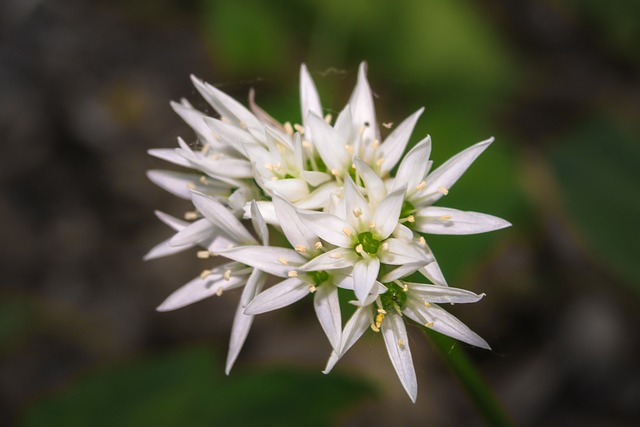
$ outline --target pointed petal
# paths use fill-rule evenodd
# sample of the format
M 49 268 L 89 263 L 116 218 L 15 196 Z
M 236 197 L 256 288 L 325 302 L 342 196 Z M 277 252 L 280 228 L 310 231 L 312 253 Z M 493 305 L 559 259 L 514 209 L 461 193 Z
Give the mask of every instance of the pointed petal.
M 306 264 L 298 268 L 303 271 L 315 271 L 340 269 L 353 266 L 359 258 L 353 249 L 347 248 L 337 248 L 320 255 L 314 258 Z
M 425 266 L 424 262 L 420 262 L 418 263 L 409 263 L 400 265 L 396 268 L 390 271 L 380 278 L 380 281 L 384 283 L 389 283 L 407 276 L 419 270 Z M 381 256 L 381 262 L 385 262 Z
M 181 247 L 187 245 L 190 247 L 212 237 L 216 231 L 216 227 L 209 221 L 205 217 L 190 224 L 173 236 L 170 240 L 170 245 L 174 247 Z
M 344 190 L 344 196 L 346 213 L 344 214 L 353 229 L 358 229 L 361 223 L 369 223 L 372 219 L 372 215 L 370 205 L 360 192 L 350 176 L 345 177 Z M 356 217 L 356 212 L 360 213 Z
M 433 234 L 460 235 L 476 234 L 493 231 L 511 226 L 510 223 L 502 219 L 491 215 L 475 212 L 462 211 L 454 209 L 441 207 L 429 206 L 418 211 L 415 216 L 416 221 L 415 226 L 416 230 L 424 233 Z
M 279 222 L 276 214 L 274 206 L 272 202 L 264 201 L 257 201 L 257 206 L 263 218 L 267 224 L 275 225 L 279 226 Z M 251 211 L 250 204 L 246 204 L 244 207 L 244 219 L 251 219 Z
M 485 295 L 483 294 L 477 294 L 471 291 L 464 289 L 425 284 L 420 283 L 404 282 L 408 287 L 410 292 L 423 302 L 436 303 L 472 303 L 480 301 Z
M 308 260 L 292 249 L 269 246 L 240 246 L 235 248 L 219 251 L 220 255 L 236 261 L 253 267 L 273 275 L 281 277 L 288 277 L 289 272 L 299 269 L 297 268 Z
M 225 207 L 215 199 L 200 193 L 193 192 L 191 197 L 194 204 L 197 208 L 208 220 L 226 233 L 240 244 L 245 243 L 253 244 L 257 243 L 255 240 L 238 219 Z
M 394 238 L 390 238 L 384 241 L 384 245 L 386 249 L 380 250 L 379 257 L 382 263 L 393 265 L 414 264 L 418 263 L 423 267 L 433 260 L 427 256 L 414 245 L 406 243 L 399 239 Z
M 489 344 L 458 319 L 437 305 L 432 304 L 428 307 L 417 301 L 411 299 L 406 303 L 403 313 L 413 320 L 443 334 L 458 340 L 481 348 L 490 349 Z
M 303 222 L 299 217 L 297 213 L 296 208 L 287 201 L 276 194 L 273 195 L 273 203 L 279 223 L 288 241 L 294 248 L 299 247 L 304 247 L 308 252 L 315 252 L 314 245 L 317 240 L 315 235 Z
M 375 283 L 380 267 L 380 260 L 376 257 L 368 257 L 361 260 L 354 265 L 353 274 L 355 290 L 354 288 L 357 299 L 362 303 L 370 293 Z
M 199 186 L 199 175 L 192 173 L 188 173 L 163 170 L 148 170 L 147 175 L 148 179 L 158 186 L 172 194 L 183 199 L 189 200 L 191 197 L 191 189 Z
M 266 181 L 265 186 L 273 193 L 277 193 L 289 201 L 294 203 L 303 199 L 309 194 L 309 189 L 307 184 L 303 179 L 297 178 L 291 178 L 289 179 L 282 179 L 274 181 Z
M 417 382 L 404 321 L 401 316 L 394 314 L 388 314 L 385 318 L 382 324 L 381 330 L 388 353 L 395 370 L 402 384 L 414 404 L 417 396 Z
M 373 216 L 373 220 L 376 225 L 376 229 L 379 233 L 379 237 L 383 240 L 389 237 L 398 224 L 399 217 L 404 199 L 406 188 L 402 187 L 389 194 L 377 207 Z
M 249 304 L 246 308 L 244 312 L 249 315 L 255 315 L 278 309 L 294 303 L 303 298 L 310 293 L 309 285 L 296 278 L 289 278 L 275 285 L 256 296 Z
M 188 102 L 179 103 L 175 102 L 171 102 L 170 104 L 173 109 L 196 133 L 201 141 L 210 144 L 217 145 L 214 135 L 211 131 L 205 124 L 203 119 L 206 115 L 192 107 Z
M 226 144 L 231 147 L 237 152 L 248 158 L 247 147 L 257 146 L 258 142 L 250 133 L 238 127 L 215 118 L 210 117 L 206 117 L 202 120 L 210 129 L 214 133 Z
M 303 211 L 298 211 L 299 216 L 305 225 L 316 235 L 322 239 L 334 245 L 342 247 L 352 247 L 355 238 L 357 234 L 353 227 L 347 222 L 335 215 L 321 212 Z
M 494 140 L 494 137 L 476 144 L 457 154 L 427 176 L 425 189 L 423 190 L 424 194 L 431 194 L 427 198 L 421 199 L 420 204 L 433 204 L 443 196 L 443 192 L 439 191 L 440 187 L 448 191 L 471 164 Z
M 307 116 L 307 124 L 313 135 L 314 141 L 314 145 L 320 156 L 330 170 L 343 171 L 346 165 L 350 165 L 350 154 L 345 150 L 344 146 L 347 142 L 340 138 L 336 130 L 324 121 L 324 119 L 310 112 Z
M 431 137 L 427 136 L 409 151 L 400 164 L 392 186 L 394 190 L 404 185 L 407 187 L 409 194 L 413 193 L 418 185 L 424 178 L 427 172 L 429 158 L 431 151 Z
M 321 209 L 328 209 L 328 201 L 331 200 L 332 195 L 336 193 L 341 189 L 335 181 L 331 181 L 319 187 L 313 191 L 305 198 L 297 202 L 296 205 L 299 209 L 306 209 L 310 210 Z
M 265 221 L 260 212 L 255 199 L 251 203 L 251 212 L 252 214 L 251 219 L 253 226 L 257 233 L 263 246 L 267 246 L 269 242 L 269 232 Z
M 253 321 L 253 316 L 244 314 L 244 308 L 260 291 L 266 280 L 266 275 L 258 270 L 254 270 L 251 274 L 243 291 L 240 302 L 236 310 L 232 327 L 229 347 L 226 364 L 225 373 L 228 375 L 233 366 L 244 343 L 248 334 Z
M 301 173 L 301 177 L 313 187 L 317 187 L 331 180 L 332 176 L 328 174 L 323 172 L 313 171 L 307 171 L 303 170 Z
M 158 218 L 164 223 L 176 231 L 180 231 L 189 225 L 189 222 L 181 220 L 163 212 L 157 210 L 154 212 Z
M 382 154 L 384 160 L 380 167 L 383 174 L 389 172 L 395 166 L 402 156 L 418 119 L 424 110 L 424 108 L 421 108 L 406 119 L 392 131 L 379 148 Z
M 354 124 L 356 129 L 363 127 L 363 139 L 379 139 L 379 135 L 372 92 L 366 76 L 367 70 L 367 64 L 363 61 L 359 67 L 357 82 L 353 92 L 349 101 Z
M 353 314 L 347 323 L 342 333 L 339 349 L 333 351 L 327 365 L 323 371 L 324 374 L 329 373 L 341 356 L 345 354 L 366 331 L 373 322 L 373 316 L 370 306 L 358 308 Z
M 190 168 L 192 164 L 182 156 L 177 153 L 175 149 L 151 149 L 147 151 L 149 155 L 169 162 L 175 164 L 179 166 Z
M 377 207 L 380 202 L 387 196 L 387 192 L 386 187 L 383 181 L 377 173 L 358 157 L 354 157 L 354 162 L 357 171 L 364 183 L 365 188 L 367 192 L 367 195 L 372 207 Z
M 196 244 L 182 246 L 178 247 L 169 245 L 170 238 L 154 246 L 148 253 L 144 255 L 143 260 L 147 261 L 175 254 L 186 250 L 191 248 Z
M 338 348 L 340 343 L 342 321 L 337 288 L 330 284 L 325 284 L 317 287 L 314 297 L 314 308 L 319 321 L 333 349 Z
M 305 131 L 305 138 L 308 140 L 312 140 L 311 132 L 307 125 L 307 118 L 309 111 L 319 116 L 322 116 L 322 109 L 320 99 L 314 82 L 313 81 L 305 64 L 302 64 L 300 71 L 300 87 L 301 109 L 303 124 Z

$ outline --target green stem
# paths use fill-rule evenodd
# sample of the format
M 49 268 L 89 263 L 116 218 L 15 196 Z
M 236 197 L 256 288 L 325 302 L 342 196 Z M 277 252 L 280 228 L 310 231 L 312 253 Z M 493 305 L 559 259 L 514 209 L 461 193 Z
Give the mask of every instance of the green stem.
M 420 328 L 429 339 L 442 358 L 460 382 L 480 413 L 484 418 L 488 425 L 495 426 L 513 426 L 514 424 L 506 412 L 504 408 L 491 388 L 482 377 L 460 345 L 455 345 L 457 342 L 453 339 L 424 327 Z

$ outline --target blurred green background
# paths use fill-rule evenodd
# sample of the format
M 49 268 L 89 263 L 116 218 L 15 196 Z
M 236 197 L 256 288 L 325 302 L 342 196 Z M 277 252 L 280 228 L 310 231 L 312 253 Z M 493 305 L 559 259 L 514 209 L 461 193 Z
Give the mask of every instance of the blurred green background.
M 326 113 L 339 112 L 351 93 L 360 61 L 367 60 L 379 121 L 397 123 L 422 106 L 426 108 L 411 141 L 432 135 L 434 164 L 492 135 L 497 141 L 478 159 L 441 204 L 501 216 L 514 224 L 510 229 L 478 236 L 435 236 L 429 241 L 451 285 L 488 293 L 482 303 L 450 309 L 493 346 L 492 352 L 465 347 L 518 426 L 631 426 L 640 423 L 640 187 L 640 5 L 637 1 L 453 0 L 158 1 L 7 0 L 0 7 L 0 126 L 3 136 L 0 159 L 0 278 L 0 425 L 272 426 L 484 425 L 471 403 L 423 335 L 414 329 L 411 342 L 420 389 L 415 406 L 404 395 L 378 335 L 368 333 L 328 377 L 319 373 L 330 351 L 308 302 L 258 318 L 231 376 L 222 373 L 230 326 L 238 297 L 235 292 L 166 314 L 153 310 L 169 293 L 198 274 L 203 264 L 190 253 L 147 263 L 140 260 L 149 248 L 171 234 L 153 215 L 154 208 L 179 216 L 188 206 L 146 181 L 145 170 L 166 166 L 145 154 L 147 149 L 174 147 L 177 136 L 192 138 L 192 134 L 167 104 L 184 96 L 201 109 L 208 109 L 189 82 L 191 72 L 244 102 L 253 87 L 259 104 L 280 121 L 299 121 L 298 71 L 304 61 L 317 83 Z

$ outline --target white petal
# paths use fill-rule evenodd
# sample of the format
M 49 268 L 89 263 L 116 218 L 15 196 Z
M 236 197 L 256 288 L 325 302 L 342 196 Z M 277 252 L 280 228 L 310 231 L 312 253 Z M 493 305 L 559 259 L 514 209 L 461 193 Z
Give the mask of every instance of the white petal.
M 249 158 L 247 147 L 257 146 L 258 142 L 250 133 L 233 125 L 211 117 L 207 117 L 203 119 L 205 124 L 226 144 L 233 148 L 237 152 Z
M 191 248 L 195 245 L 188 245 L 177 247 L 169 244 L 170 238 L 154 246 L 148 253 L 144 255 L 143 260 L 147 261 L 175 254 L 186 250 Z
M 424 262 L 417 263 L 409 263 L 401 265 L 394 269 L 390 271 L 380 278 L 380 282 L 387 283 L 392 282 L 395 280 L 400 279 L 414 273 L 424 267 Z M 381 256 L 381 262 L 385 262 Z
M 204 122 L 205 115 L 191 106 L 188 102 L 182 103 L 171 102 L 170 104 L 173 109 L 196 133 L 201 140 L 207 143 L 215 145 L 216 143 L 214 135 Z
M 193 84 L 207 102 L 219 112 L 222 116 L 227 118 L 240 127 L 246 127 L 250 128 L 261 129 L 262 127 L 259 121 L 250 111 L 237 101 L 223 92 L 209 84 L 203 82 L 193 75 L 191 76 Z
M 341 189 L 335 181 L 331 181 L 319 187 L 313 191 L 305 198 L 295 203 L 297 208 L 304 209 L 314 210 L 317 209 L 326 209 L 328 206 L 328 202 L 334 194 Z
M 483 141 L 472 146 L 454 156 L 427 176 L 425 189 L 423 191 L 424 194 L 432 194 L 428 197 L 420 200 L 420 204 L 433 204 L 444 195 L 439 189 L 441 188 L 449 190 L 453 185 L 472 163 L 495 139 L 491 138 Z
M 359 258 L 353 249 L 349 248 L 337 248 L 320 255 L 314 258 L 306 264 L 300 267 L 300 270 L 305 271 L 315 271 L 340 269 L 353 266 Z
M 345 150 L 344 146 L 347 142 L 341 139 L 335 129 L 325 122 L 324 119 L 312 113 L 307 115 L 307 125 L 313 134 L 314 141 L 314 145 L 322 159 L 331 171 L 334 169 L 341 172 L 345 169 L 345 166 L 350 165 L 350 154 Z
M 393 232 L 397 225 L 404 200 L 405 188 L 403 187 L 389 194 L 379 205 L 376 209 L 373 218 L 373 220 L 376 225 L 376 230 L 378 231 L 380 239 L 384 240 Z
M 174 195 L 183 199 L 189 200 L 191 197 L 191 188 L 197 188 L 199 184 L 199 175 L 193 173 L 189 173 L 161 170 L 149 170 L 147 173 L 147 177 L 155 184 Z
M 245 283 L 247 276 L 231 276 L 229 280 L 225 280 L 220 274 L 213 274 L 208 277 L 203 279 L 198 277 L 189 282 L 171 294 L 161 305 L 157 307 L 157 311 L 171 311 L 188 305 L 214 295 L 219 292 L 219 289 L 227 289 L 239 286 Z
M 424 108 L 420 108 L 420 109 L 407 118 L 394 129 L 385 140 L 383 144 L 379 148 L 382 154 L 384 160 L 381 166 L 382 173 L 387 173 L 395 166 L 402 156 L 418 119 L 424 110 Z
M 431 139 L 428 135 L 424 140 L 420 141 L 416 146 L 412 148 L 402 160 L 399 167 L 392 186 L 394 190 L 404 185 L 407 186 L 408 193 L 411 194 L 416 190 L 416 186 L 423 180 L 427 172 L 428 163 L 431 150 Z
M 427 307 L 420 303 L 413 300 L 408 300 L 402 312 L 413 320 L 443 334 L 458 340 L 481 348 L 490 349 L 488 343 L 465 325 L 458 319 L 440 307 L 434 304 Z
M 309 194 L 309 189 L 307 184 L 303 179 L 297 178 L 292 178 L 288 179 L 282 179 L 274 181 L 269 181 L 264 184 L 272 193 L 277 193 L 289 201 L 294 203 L 303 199 Z
M 366 224 L 372 220 L 370 206 L 366 199 L 363 197 L 350 176 L 346 176 L 344 186 L 345 214 L 345 215 L 349 223 L 354 229 L 358 229 L 363 222 Z M 359 212 L 358 217 L 353 212 Z
M 279 221 L 275 212 L 274 206 L 272 202 L 264 201 L 258 201 L 257 204 L 259 210 L 263 218 L 267 224 L 278 225 L 279 227 Z M 250 204 L 246 204 L 244 208 L 244 219 L 251 219 L 251 211 Z
M 395 370 L 402 384 L 414 404 L 417 396 L 417 382 L 404 321 L 401 316 L 394 314 L 388 314 L 385 318 L 382 324 L 381 330 L 388 353 Z
M 177 165 L 189 168 L 191 167 L 191 163 L 182 156 L 177 153 L 175 149 L 151 149 L 147 151 L 150 155 Z
M 301 173 L 301 177 L 313 187 L 319 186 L 331 180 L 332 176 L 328 174 L 323 172 L 313 171 L 306 171 L 302 170 Z
M 442 286 L 449 286 L 439 266 L 438 262 L 434 259 L 435 260 L 419 270 L 421 274 L 422 274 L 434 284 Z
M 373 317 L 371 307 L 366 306 L 357 309 L 346 324 L 341 336 L 340 347 L 338 351 L 334 350 L 323 372 L 324 374 L 329 373 L 339 358 L 347 352 L 364 333 L 370 326 L 373 322 Z
M 251 202 L 251 212 L 252 214 L 251 219 L 253 226 L 261 241 L 262 245 L 267 246 L 269 242 L 269 232 L 265 221 L 261 214 L 255 200 Z
M 429 206 L 418 211 L 415 216 L 416 221 L 415 226 L 416 230 L 424 233 L 433 234 L 462 235 L 474 234 L 488 232 L 508 227 L 512 224 L 500 218 L 491 215 L 475 212 L 469 212 L 448 208 Z
M 365 62 L 362 62 L 359 67 L 357 83 L 351 96 L 349 103 L 353 117 L 353 122 L 356 128 L 364 127 L 363 135 L 363 139 L 369 139 L 371 140 L 380 138 L 376 119 L 375 110 L 371 89 L 366 76 L 367 66 Z
M 381 250 L 379 255 L 381 262 L 392 265 L 413 264 L 419 263 L 422 266 L 424 266 L 433 260 L 418 249 L 417 245 L 408 244 L 399 239 L 391 238 L 384 241 L 386 249 Z
M 472 303 L 477 302 L 483 298 L 484 294 L 479 295 L 471 291 L 463 289 L 418 283 L 404 282 L 408 287 L 411 295 L 415 295 L 419 300 L 431 303 Z
M 234 317 L 233 325 L 231 331 L 230 343 L 227 358 L 225 372 L 228 375 L 235 362 L 242 347 L 245 341 L 253 321 L 253 316 L 244 314 L 244 308 L 255 296 L 262 288 L 266 279 L 266 275 L 258 270 L 254 270 L 250 276 L 244 289 Z
M 189 222 L 178 219 L 170 215 L 160 211 L 155 210 L 155 215 L 164 223 L 176 231 L 180 231 L 189 225 Z
M 187 245 L 190 247 L 194 245 L 202 242 L 210 238 L 216 234 L 216 226 L 205 218 L 202 218 L 190 224 L 173 236 L 170 240 L 170 245 L 176 247 L 181 247 Z
M 240 246 L 219 252 L 222 256 L 253 267 L 273 275 L 281 277 L 288 277 L 289 272 L 295 270 L 308 260 L 292 249 L 269 246 Z
M 192 201 L 197 208 L 208 220 L 226 233 L 240 244 L 244 243 L 255 244 L 255 240 L 238 219 L 225 207 L 215 199 L 200 193 L 192 192 Z
M 338 296 L 338 291 L 336 287 L 330 284 L 325 284 L 317 287 L 314 297 L 314 308 L 319 321 L 333 349 L 339 348 L 341 333 L 341 314 Z
M 298 215 L 295 207 L 285 200 L 276 194 L 273 195 L 273 205 L 280 225 L 288 241 L 294 248 L 299 247 L 303 247 L 311 253 L 315 252 L 314 246 L 317 239 L 310 229 L 305 225 Z
M 354 162 L 357 171 L 364 183 L 365 188 L 367 192 L 367 195 L 372 207 L 377 207 L 380 202 L 387 196 L 387 192 L 386 187 L 379 175 L 364 162 L 356 156 Z
M 362 259 L 354 265 L 353 274 L 355 290 L 355 295 L 362 304 L 371 291 L 375 283 L 380 267 L 380 260 L 376 257 L 368 257 Z
M 351 225 L 342 219 L 332 214 L 308 211 L 299 211 L 299 215 L 301 219 L 310 230 L 319 237 L 328 242 L 334 245 L 342 247 L 352 247 L 357 234 Z
M 275 285 L 256 296 L 246 308 L 244 312 L 249 315 L 255 315 L 278 309 L 294 303 L 303 298 L 310 293 L 309 285 L 296 278 L 289 278 Z
M 320 99 L 315 84 L 312 79 L 305 64 L 302 64 L 300 71 L 300 87 L 301 109 L 303 124 L 305 131 L 305 138 L 308 140 L 312 140 L 311 131 L 307 126 L 307 117 L 309 112 L 315 113 L 319 116 L 322 116 L 322 109 Z

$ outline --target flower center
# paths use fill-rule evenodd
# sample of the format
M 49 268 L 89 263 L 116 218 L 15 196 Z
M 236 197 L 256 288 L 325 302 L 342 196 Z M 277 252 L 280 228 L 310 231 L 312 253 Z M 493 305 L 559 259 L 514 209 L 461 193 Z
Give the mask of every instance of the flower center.
M 388 283 L 384 285 L 389 289 L 383 294 L 379 296 L 383 307 L 386 310 L 393 310 L 397 307 L 400 309 L 402 309 L 407 299 L 407 295 L 403 288 L 395 283 Z
M 358 244 L 355 246 L 361 245 L 363 250 L 367 253 L 372 255 L 377 253 L 381 243 L 380 241 L 374 237 L 373 233 L 369 232 L 365 232 L 358 234 Z
M 319 285 L 325 282 L 329 279 L 329 274 L 325 271 L 313 271 L 308 273 L 309 276 L 315 285 Z

